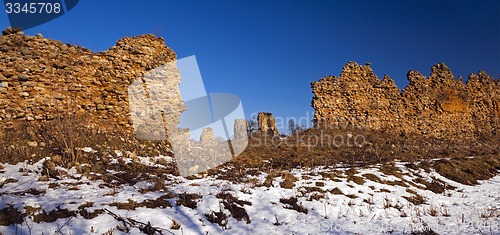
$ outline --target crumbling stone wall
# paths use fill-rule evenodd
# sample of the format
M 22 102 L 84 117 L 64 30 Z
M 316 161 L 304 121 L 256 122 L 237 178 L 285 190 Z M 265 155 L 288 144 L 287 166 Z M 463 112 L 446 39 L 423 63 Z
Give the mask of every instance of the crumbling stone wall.
M 386 76 L 381 80 L 374 73 L 369 65 L 362 66 L 354 62 L 349 62 L 344 67 L 339 77 L 327 76 L 311 84 L 314 95 L 312 105 L 315 111 L 313 122 L 316 127 L 331 125 L 342 127 L 348 126 L 361 128 L 384 129 L 398 132 L 403 135 L 410 133 L 416 133 L 426 136 L 449 139 L 467 139 L 488 138 L 497 136 L 500 128 L 500 82 L 483 72 L 470 75 L 465 85 L 461 77 L 457 80 L 446 65 L 442 63 L 432 66 L 431 75 L 427 78 L 418 72 L 409 70 L 407 77 L 410 83 L 401 92 L 390 77 Z
M 200 138 L 200 144 L 204 146 L 214 146 L 216 143 L 216 141 L 213 129 L 211 128 L 204 128 L 202 131 Z
M 263 133 L 271 135 L 278 135 L 279 133 L 276 124 L 276 122 L 272 113 L 260 112 L 259 112 L 257 117 L 258 127 L 258 132 Z
M 33 120 L 45 121 L 61 116 L 84 114 L 89 117 L 89 122 L 103 120 L 107 121 L 125 129 L 131 129 L 130 110 L 127 89 L 133 81 L 144 76 L 146 72 L 176 59 L 176 54 L 167 46 L 162 38 L 158 38 L 150 34 L 120 39 L 116 44 L 106 51 L 94 53 L 88 49 L 44 38 L 39 34 L 35 36 L 26 36 L 21 33 L 17 32 L 11 34 L 5 33 L 0 38 L 0 125 L 7 125 L 13 121 L 20 120 L 35 121 Z M 174 92 L 170 95 L 172 104 L 183 106 L 180 96 L 180 92 L 176 86 Z M 168 123 L 178 123 L 178 116 L 172 116 Z M 178 80 L 170 84 L 178 85 L 180 78 Z
M 248 138 L 248 122 L 244 119 L 236 119 L 234 123 L 233 128 L 234 135 L 233 139 L 237 141 L 242 140 L 246 141 Z

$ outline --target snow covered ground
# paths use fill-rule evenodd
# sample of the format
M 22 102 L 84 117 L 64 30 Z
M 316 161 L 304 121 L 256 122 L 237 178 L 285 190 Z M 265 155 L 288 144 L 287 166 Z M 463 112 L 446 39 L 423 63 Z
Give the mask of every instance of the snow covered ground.
M 404 234 L 431 229 L 439 234 L 500 234 L 500 175 L 473 186 L 463 185 L 447 179 L 432 171 L 408 169 L 403 162 L 396 162 L 400 175 L 385 175 L 377 166 L 352 170 L 341 168 L 296 169 L 290 172 L 297 180 L 287 187 L 283 182 L 286 174 L 276 174 L 275 178 L 267 176 L 273 172 L 251 176 L 239 183 L 217 179 L 213 176 L 194 177 L 189 179 L 170 175 L 156 189 L 152 190 L 158 182 L 148 180 L 138 182 L 132 185 L 124 184 L 119 185 L 95 177 L 79 175 L 74 167 L 59 179 L 39 180 L 42 176 L 43 160 L 33 164 L 21 163 L 14 165 L 4 164 L 0 176 L 0 210 L 13 212 L 9 216 L 18 216 L 17 223 L 0 227 L 0 234 L 139 234 L 231 234 Z M 425 183 L 438 182 L 450 189 L 438 194 L 426 189 Z M 139 158 L 143 164 L 152 164 L 145 159 Z

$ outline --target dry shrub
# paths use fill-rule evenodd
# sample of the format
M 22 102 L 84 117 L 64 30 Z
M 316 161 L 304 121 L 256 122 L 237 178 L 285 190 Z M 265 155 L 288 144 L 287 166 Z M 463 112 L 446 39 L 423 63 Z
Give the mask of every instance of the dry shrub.
M 319 201 L 321 199 L 325 198 L 325 195 L 322 193 L 312 193 L 307 200 L 309 201 L 313 201 L 314 200 Z
M 104 213 L 104 210 L 102 209 L 97 209 L 92 212 L 87 211 L 87 209 L 85 208 L 93 207 L 94 203 L 92 202 L 86 202 L 86 203 L 81 205 L 78 207 L 79 211 L 79 214 L 86 219 L 92 219 Z
M 389 193 L 393 193 L 391 191 L 385 188 L 382 188 L 378 190 L 381 192 Z
M 326 192 L 322 189 L 316 186 L 312 187 L 302 187 L 301 186 L 300 191 L 304 191 L 306 193 L 317 192 L 321 193 L 325 193 Z
M 246 205 L 252 205 L 252 203 L 248 201 L 241 200 L 237 198 L 231 194 L 227 192 L 221 192 L 217 194 L 216 197 L 225 201 L 232 202 L 230 203 L 235 203 L 241 206 Z
M 251 202 L 241 200 L 235 197 L 231 194 L 226 192 L 220 192 L 220 193 L 216 195 L 216 197 L 222 199 L 222 203 L 227 210 L 229 210 L 233 218 L 237 219 L 238 221 L 242 221 L 242 220 L 246 221 L 247 224 L 251 222 L 249 216 L 246 211 L 243 207 L 245 205 L 252 205 Z
M 164 180 L 158 177 L 152 177 L 152 179 L 150 181 L 151 185 L 145 188 L 138 189 L 140 193 L 144 194 L 148 192 L 152 192 L 157 191 L 164 190 L 166 186 Z
M 266 187 L 271 187 L 273 182 L 274 178 L 278 177 L 282 177 L 284 179 L 283 180 L 280 184 L 281 187 L 290 189 L 294 187 L 295 186 L 295 182 L 298 180 L 294 175 L 287 171 L 275 170 L 270 172 L 266 178 L 266 179 L 263 184 Z
M 280 183 L 280 185 L 282 188 L 286 188 L 290 189 L 294 187 L 295 184 L 293 183 L 296 182 L 298 180 L 295 176 L 288 172 L 283 172 L 282 176 L 283 178 L 283 182 Z
M 178 230 L 182 227 L 181 226 L 176 220 L 172 219 L 172 224 L 170 228 L 174 230 Z
M 169 194 L 165 195 L 155 199 L 147 199 L 140 203 L 141 205 L 146 207 L 149 208 L 161 208 L 172 207 L 171 203 L 165 199 L 171 198 Z
M 298 201 L 296 197 L 291 197 L 287 199 L 285 198 L 281 198 L 280 201 L 281 203 L 285 204 L 284 208 L 294 210 L 298 212 L 304 213 L 306 214 L 308 213 L 308 209 L 303 207 L 302 204 L 298 205 L 297 203 Z
M 215 223 L 219 225 L 223 229 L 227 229 L 227 225 L 228 221 L 227 222 L 228 217 L 227 215 L 223 213 L 222 209 L 220 209 L 219 212 L 211 211 L 211 213 L 205 215 L 208 221 L 214 224 Z
M 180 195 L 179 193 L 176 203 L 177 206 L 184 206 L 193 209 L 197 208 L 197 200 L 202 198 L 203 197 L 199 194 L 195 193 L 181 193 Z

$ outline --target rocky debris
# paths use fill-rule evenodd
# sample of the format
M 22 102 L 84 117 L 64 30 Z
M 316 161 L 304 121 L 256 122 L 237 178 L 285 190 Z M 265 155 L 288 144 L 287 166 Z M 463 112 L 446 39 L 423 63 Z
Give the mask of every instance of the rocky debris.
M 272 113 L 260 112 L 259 112 L 257 117 L 258 127 L 258 131 L 261 133 L 269 134 L 274 136 L 279 134 L 276 124 L 276 122 Z
M 29 141 L 27 142 L 28 146 L 33 147 L 38 147 L 38 142 L 34 141 Z
M 55 163 L 61 163 L 62 161 L 62 156 L 60 155 L 55 155 L 51 157 L 51 160 Z
M 327 76 L 311 84 L 314 95 L 311 106 L 315 109 L 314 122 L 316 127 L 327 126 L 378 129 L 384 129 L 403 134 L 415 133 L 431 137 L 450 139 L 471 139 L 497 137 L 500 124 L 500 82 L 493 79 L 485 73 L 471 74 L 464 85 L 461 79 L 456 80 L 451 71 L 444 63 L 434 65 L 428 78 L 416 71 L 409 71 L 407 77 L 409 84 L 401 92 L 390 77 L 386 76 L 381 80 L 375 75 L 369 65 L 361 66 L 354 62 L 349 62 L 344 67 L 340 77 Z
M 80 115 L 89 116 L 88 121 L 102 128 L 117 129 L 131 129 L 130 111 L 128 89 L 131 83 L 138 78 L 145 77 L 148 71 L 175 60 L 177 55 L 167 46 L 162 38 L 158 38 L 151 34 L 125 38 L 118 40 L 115 46 L 106 51 L 95 53 L 82 47 L 63 43 L 59 41 L 47 39 L 41 35 L 33 36 L 28 36 L 21 34 L 22 30 L 10 27 L 3 31 L 0 40 L 0 127 L 14 121 L 38 120 L 42 121 L 55 119 L 61 116 Z M 180 81 L 180 77 L 176 77 L 176 81 L 168 82 L 175 88 L 169 89 L 167 96 L 174 97 L 167 101 L 174 107 L 183 106 L 177 86 Z M 175 123 L 176 118 L 172 118 L 171 123 Z M 102 120 L 107 125 L 99 125 Z
M 13 28 L 10 26 L 9 26 L 4 30 L 2 31 L 2 35 L 24 35 L 24 31 L 23 33 L 22 28 Z

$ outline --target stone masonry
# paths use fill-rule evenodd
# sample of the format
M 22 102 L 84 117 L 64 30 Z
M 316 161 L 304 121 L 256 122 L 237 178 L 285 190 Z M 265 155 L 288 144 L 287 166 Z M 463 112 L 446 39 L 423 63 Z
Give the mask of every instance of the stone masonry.
M 5 126 L 14 121 L 32 120 L 47 121 L 61 116 L 84 115 L 89 118 L 89 122 L 94 121 L 105 120 L 116 125 L 110 128 L 121 127 L 125 129 L 131 129 L 131 124 L 128 91 L 129 85 L 135 80 L 147 76 L 147 72 L 159 66 L 176 60 L 176 53 L 166 46 L 163 38 L 158 38 L 150 34 L 120 39 L 116 44 L 106 51 L 95 53 L 82 47 L 63 43 L 59 41 L 47 39 L 40 34 L 36 36 L 26 36 L 20 32 L 15 33 L 5 33 L 0 39 L 0 126 Z M 177 85 L 181 81 L 179 76 L 177 80 L 170 83 L 176 87 L 166 96 L 169 102 L 179 115 L 184 108 Z M 167 122 L 176 124 L 179 118 L 174 116 Z
M 369 65 L 361 66 L 354 62 L 348 62 L 344 67 L 339 77 L 327 76 L 311 84 L 314 95 L 312 105 L 315 111 L 313 122 L 316 127 L 327 126 L 341 127 L 346 126 L 375 129 L 384 129 L 397 132 L 404 135 L 411 133 L 432 137 L 448 139 L 463 139 L 498 138 L 500 127 L 500 82 L 481 71 L 477 74 L 471 74 L 464 85 L 462 78 L 456 79 L 446 65 L 442 63 L 434 65 L 428 78 L 416 71 L 408 71 L 407 78 L 410 84 L 401 91 L 390 77 L 386 76 L 381 80 L 374 73 Z
M 244 119 L 236 119 L 233 126 L 234 137 L 232 138 L 235 140 L 247 140 L 248 138 L 247 132 L 248 126 L 248 122 Z
M 271 135 L 279 135 L 278 130 L 276 126 L 276 122 L 272 113 L 260 112 L 259 112 L 257 117 L 258 127 L 258 132 L 263 133 Z

